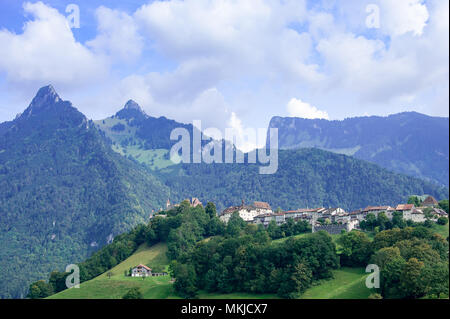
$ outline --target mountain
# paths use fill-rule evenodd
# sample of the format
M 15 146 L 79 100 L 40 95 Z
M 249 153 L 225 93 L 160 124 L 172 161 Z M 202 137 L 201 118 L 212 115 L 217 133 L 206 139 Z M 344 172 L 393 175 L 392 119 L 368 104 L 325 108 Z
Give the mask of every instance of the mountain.
M 53 269 L 63 270 L 66 265 L 81 261 L 115 237 L 139 223 L 145 222 L 150 212 L 163 206 L 169 196 L 172 203 L 196 196 L 203 202 L 214 201 L 220 211 L 227 206 L 256 200 L 267 201 L 275 208 L 289 209 L 318 206 L 340 206 L 348 210 L 369 205 L 391 205 L 406 201 L 410 194 L 430 194 L 439 200 L 448 197 L 448 189 L 420 179 L 392 172 L 371 163 L 351 157 L 317 149 L 283 150 L 279 152 L 278 172 L 271 175 L 259 175 L 260 164 L 176 164 L 169 159 L 169 150 L 176 141 L 169 140 L 173 128 L 185 128 L 192 136 L 195 129 L 192 125 L 180 123 L 163 117 L 156 118 L 148 115 L 133 101 L 128 101 L 124 107 L 113 116 L 96 122 L 90 121 L 69 102 L 62 100 L 50 85 L 39 90 L 27 109 L 14 120 L 0 124 L 0 270 L 0 298 L 23 297 L 30 282 L 47 277 Z M 224 148 L 234 146 L 224 143 Z
M 259 174 L 259 164 L 185 164 L 169 167 L 157 174 L 173 192 L 177 193 L 181 199 L 196 196 L 203 202 L 207 200 L 215 202 L 219 209 L 240 204 L 242 199 L 249 203 L 255 201 L 266 201 L 275 209 L 279 207 L 287 210 L 305 207 L 341 207 L 349 211 L 365 207 L 369 205 L 393 205 L 406 202 L 411 194 L 431 194 L 435 197 L 441 199 L 448 198 L 448 189 L 420 179 L 405 175 L 391 172 L 374 164 L 348 156 L 312 148 L 296 150 L 279 150 L 278 169 L 275 174 Z
M 95 125 L 67 101 L 63 101 L 50 85 L 40 89 L 26 110 L 14 120 L 0 125 L 0 267 L 0 298 L 13 298 L 24 297 L 29 283 L 45 276 L 52 270 L 63 270 L 66 265 L 79 262 L 103 245 L 109 242 L 116 236 L 145 221 L 152 210 L 163 206 L 169 194 L 168 189 L 149 173 L 147 168 L 112 151 L 109 144 Z
M 449 118 L 433 117 L 413 112 L 406 112 L 383 117 L 374 116 L 350 118 L 340 121 L 331 121 L 320 119 L 311 119 L 280 117 L 273 117 L 269 124 L 269 128 L 278 128 L 279 147 L 283 149 L 297 149 L 307 147 L 313 147 L 353 156 L 379 165 L 393 171 L 410 175 L 433 181 L 448 186 L 449 182 Z
M 157 118 L 147 115 L 136 102 L 129 100 L 122 109 L 114 115 L 103 120 L 95 121 L 96 125 L 105 135 L 110 140 L 113 150 L 123 155 L 134 159 L 141 163 L 145 164 L 153 170 L 159 170 L 176 164 L 170 160 L 169 152 L 171 148 L 178 140 L 170 140 L 171 131 L 178 128 L 185 129 L 189 134 L 191 147 L 193 144 L 193 138 L 194 132 L 200 134 L 197 128 L 190 124 L 186 124 L 175 121 L 162 116 Z M 234 153 L 239 152 L 231 143 L 223 140 L 222 147 L 222 154 L 225 154 L 225 149 L 232 148 Z M 201 141 L 202 148 L 212 140 L 206 139 Z M 192 162 L 192 153 L 190 158 Z
M 242 198 L 247 201 L 262 200 L 269 202 L 274 208 L 295 209 L 300 207 L 339 206 L 349 210 L 376 204 L 392 205 L 406 201 L 410 194 L 432 194 L 439 199 L 449 196 L 447 189 L 419 179 L 391 172 L 376 165 L 347 156 L 312 148 L 299 150 L 283 150 L 279 152 L 278 171 L 272 175 L 260 175 L 258 170 L 261 164 L 175 164 L 168 159 L 169 148 L 177 141 L 171 141 L 169 137 L 172 129 L 182 127 L 192 132 L 192 126 L 171 120 L 164 117 L 156 118 L 147 115 L 142 121 L 136 120 L 136 114 L 130 116 L 126 111 L 129 101 L 123 109 L 110 118 L 95 122 L 98 126 L 112 142 L 112 146 L 116 151 L 151 167 L 155 175 L 169 187 L 172 201 L 182 200 L 186 198 L 197 197 L 204 202 L 213 200 L 220 209 L 241 203 Z M 113 129 L 118 125 L 123 125 L 122 130 Z

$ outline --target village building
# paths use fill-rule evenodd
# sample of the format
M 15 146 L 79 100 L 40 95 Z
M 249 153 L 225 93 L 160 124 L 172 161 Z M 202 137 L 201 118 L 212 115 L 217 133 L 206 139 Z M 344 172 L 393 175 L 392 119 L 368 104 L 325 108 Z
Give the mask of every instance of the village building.
M 365 217 L 363 211 L 362 213 L 362 209 L 358 209 L 358 210 L 353 211 L 347 214 L 349 215 L 351 219 L 356 219 L 360 221 L 361 223 L 362 219 L 363 221 Z
M 410 220 L 414 222 L 423 222 L 426 220 L 425 215 L 422 210 L 418 209 L 419 208 L 415 208 L 410 211 L 407 211 L 409 210 L 403 212 L 403 219 L 406 220 Z
M 275 217 L 274 215 L 270 213 L 267 214 L 262 214 L 254 217 L 252 223 L 257 224 L 261 224 L 265 227 L 267 227 L 270 223 L 271 221 L 275 219 Z
M 431 212 L 430 210 L 430 214 L 432 217 L 432 219 L 436 220 L 441 217 L 448 217 L 447 213 L 443 210 L 439 208 L 432 208 Z
M 415 208 L 414 204 L 398 204 L 395 210 L 403 213 L 403 215 L 412 213 L 412 212 Z
M 193 197 L 190 202 L 191 207 L 195 207 L 200 205 L 203 206 L 201 201 L 198 198 L 194 197 Z
M 234 212 L 238 212 L 239 216 L 245 221 L 249 222 L 253 221 L 256 216 L 264 214 L 272 214 L 273 212 L 269 204 L 265 202 L 254 202 L 253 205 L 245 205 L 243 200 L 241 206 L 233 206 L 226 209 L 221 213 L 219 217 L 223 222 L 227 223 L 231 217 Z
M 339 214 L 344 214 L 345 212 L 345 210 L 341 208 L 337 207 L 333 208 L 329 208 L 321 211 L 322 214 L 325 215 L 329 215 L 333 216 Z
M 439 204 L 436 199 L 432 196 L 428 196 L 421 204 L 422 206 L 431 207 L 435 207 L 439 205 Z
M 384 212 L 389 219 L 392 219 L 393 215 L 393 212 L 396 210 L 392 207 L 388 206 L 367 206 L 366 208 L 362 210 L 365 219 L 368 213 L 371 213 L 375 215 L 375 217 L 378 217 L 378 214 L 382 212 Z

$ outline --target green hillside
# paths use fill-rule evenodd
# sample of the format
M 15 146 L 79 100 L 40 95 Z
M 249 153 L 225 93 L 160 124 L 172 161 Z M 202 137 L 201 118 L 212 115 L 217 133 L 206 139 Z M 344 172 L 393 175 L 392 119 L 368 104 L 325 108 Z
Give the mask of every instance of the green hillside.
M 175 295 L 173 290 L 170 276 L 141 278 L 125 277 L 123 272 L 128 270 L 129 268 L 142 263 L 151 267 L 160 266 L 167 268 L 168 261 L 166 256 L 167 244 L 160 243 L 150 247 L 145 244 L 141 245 L 135 253 L 127 259 L 110 270 L 91 280 L 81 284 L 79 289 L 74 288 L 65 290 L 47 298 L 50 299 L 120 299 L 130 288 L 139 287 L 141 290 L 145 299 L 165 299 L 180 298 Z M 324 280 L 317 285 L 306 290 L 300 299 L 364 299 L 368 297 L 371 292 L 365 286 L 365 279 L 368 274 L 365 273 L 363 268 L 343 268 L 333 271 L 334 278 L 329 280 Z M 197 296 L 201 299 L 271 299 L 280 298 L 275 294 L 265 294 L 235 293 L 225 294 L 200 292 Z M 111 277 L 108 277 L 108 273 L 111 273 Z
M 110 270 L 95 278 L 80 284 L 80 288 L 67 289 L 49 297 L 49 299 L 120 299 L 130 288 L 139 287 L 143 294 L 144 298 L 153 299 L 176 298 L 173 292 L 171 280 L 170 276 L 148 277 L 144 279 L 133 277 L 125 277 L 124 272 L 139 264 L 144 264 L 153 268 L 159 266 L 167 269 L 167 265 L 168 261 L 166 256 L 167 248 L 166 244 L 161 243 L 150 247 L 143 243 L 134 254 Z M 109 272 L 111 276 L 108 277 Z
M 345 267 L 338 270 L 333 271 L 334 278 L 330 280 L 325 280 L 319 283 L 319 284 L 308 289 L 304 292 L 300 299 L 365 299 L 373 292 L 365 286 L 365 279 L 369 274 L 364 272 L 364 268 L 351 268 Z

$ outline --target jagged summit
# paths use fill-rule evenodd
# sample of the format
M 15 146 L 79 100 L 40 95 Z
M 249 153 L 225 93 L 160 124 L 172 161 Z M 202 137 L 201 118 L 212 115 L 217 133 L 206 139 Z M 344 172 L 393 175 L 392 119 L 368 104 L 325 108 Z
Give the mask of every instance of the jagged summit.
M 37 108 L 39 108 L 45 105 L 56 103 L 60 101 L 61 100 L 59 96 L 52 85 L 48 85 L 39 89 L 36 95 L 33 99 L 30 105 L 30 107 Z
M 147 118 L 148 118 L 148 116 L 139 105 L 139 104 L 134 101 L 135 100 L 129 99 L 126 103 L 122 109 L 116 113 L 116 116 L 123 119 L 128 119 L 143 120 Z
M 35 114 L 50 108 L 54 105 L 63 102 L 63 101 L 59 96 L 52 85 L 48 85 L 40 88 L 28 107 L 19 117 L 27 117 L 31 115 L 31 114 Z
M 124 107 L 124 109 L 133 109 L 137 110 L 142 111 L 142 110 L 138 103 L 137 103 L 133 100 L 131 99 L 127 101 Z

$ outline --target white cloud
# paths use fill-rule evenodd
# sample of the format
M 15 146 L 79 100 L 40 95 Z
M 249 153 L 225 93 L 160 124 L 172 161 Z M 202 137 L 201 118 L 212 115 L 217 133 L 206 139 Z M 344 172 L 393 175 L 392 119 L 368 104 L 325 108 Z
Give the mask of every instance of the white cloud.
M 26 22 L 22 34 L 16 34 L 4 29 L 0 31 L 0 71 L 5 72 L 9 81 L 24 84 L 23 82 L 37 82 L 44 85 L 49 83 L 76 86 L 86 82 L 91 82 L 97 80 L 107 72 L 107 65 L 84 46 L 75 40 L 66 20 L 57 10 L 47 6 L 41 2 L 24 4 L 24 11 L 32 15 L 35 19 Z
M 301 101 L 300 99 L 292 98 L 287 105 L 287 111 L 290 117 L 298 117 L 308 119 L 329 119 L 328 112 L 320 110 L 313 106 L 308 103 Z
M 207 63 L 212 60 L 217 61 L 222 67 L 220 79 L 235 78 L 247 73 L 260 74 L 267 76 L 283 76 L 288 73 L 297 80 L 308 82 L 317 80 L 320 76 L 317 71 L 317 65 L 307 61 L 311 55 L 312 49 L 310 38 L 307 33 L 299 33 L 290 27 L 290 23 L 303 23 L 307 19 L 305 1 L 294 0 L 281 2 L 257 0 L 253 1 L 205 0 L 189 0 L 183 1 L 173 0 L 171 1 L 156 1 L 142 7 L 136 11 L 135 16 L 144 33 L 148 36 L 158 51 L 183 65 L 191 61 Z
M 380 0 L 381 8 L 380 17 L 382 30 L 392 36 L 399 36 L 411 31 L 416 36 L 422 35 L 424 27 L 426 26 L 429 16 L 427 8 L 423 0 Z
M 265 137 L 261 138 L 258 134 L 261 130 L 257 130 L 253 127 L 245 127 L 241 120 L 235 112 L 231 112 L 231 115 L 228 122 L 228 128 L 231 128 L 236 140 L 231 142 L 235 145 L 237 149 L 241 150 L 243 152 L 249 152 L 257 148 L 262 148 L 265 144 Z
M 137 27 L 133 18 L 124 12 L 114 10 L 101 6 L 96 11 L 96 15 L 98 23 L 98 34 L 96 38 L 86 43 L 87 46 L 93 48 L 94 52 L 107 55 L 113 58 L 117 58 L 124 61 L 128 61 L 133 60 L 140 56 L 143 46 L 143 39 L 137 31 Z

